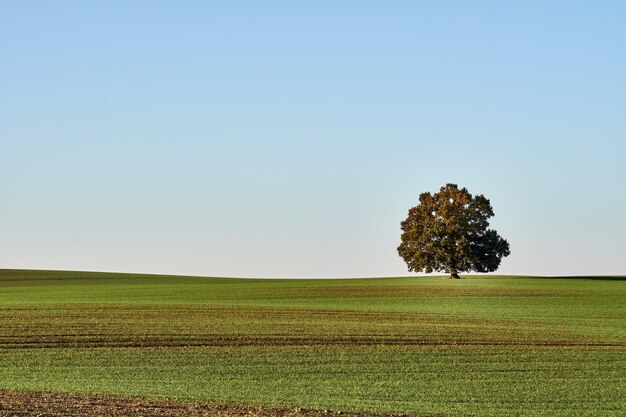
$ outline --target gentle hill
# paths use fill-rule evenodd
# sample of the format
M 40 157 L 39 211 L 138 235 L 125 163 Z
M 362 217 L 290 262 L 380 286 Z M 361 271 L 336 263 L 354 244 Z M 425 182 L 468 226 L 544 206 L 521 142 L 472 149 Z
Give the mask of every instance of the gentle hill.
M 466 276 L 461 280 L 421 277 L 305 280 L 217 278 L 54 271 L 0 270 L 0 369 L 0 390 L 103 394 L 225 404 L 407 413 L 425 415 L 618 415 L 626 406 L 626 277 L 566 277 Z

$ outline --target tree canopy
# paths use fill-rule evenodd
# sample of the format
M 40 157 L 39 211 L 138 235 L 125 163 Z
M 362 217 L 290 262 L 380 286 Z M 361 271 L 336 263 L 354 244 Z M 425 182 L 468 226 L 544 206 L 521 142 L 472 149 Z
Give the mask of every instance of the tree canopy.
M 409 209 L 407 218 L 401 222 L 401 244 L 397 249 L 399 254 L 407 264 L 409 271 L 430 273 L 436 271 L 449 273 L 451 278 L 459 278 L 458 273 L 467 271 L 490 272 L 497 270 L 503 257 L 510 255 L 509 243 L 494 230 L 489 229 L 489 218 L 493 217 L 494 213 L 489 200 L 482 195 L 472 196 L 466 188 L 459 189 L 457 185 L 449 183 L 442 187 L 439 192 L 432 194 L 428 192 L 420 194 L 418 205 Z

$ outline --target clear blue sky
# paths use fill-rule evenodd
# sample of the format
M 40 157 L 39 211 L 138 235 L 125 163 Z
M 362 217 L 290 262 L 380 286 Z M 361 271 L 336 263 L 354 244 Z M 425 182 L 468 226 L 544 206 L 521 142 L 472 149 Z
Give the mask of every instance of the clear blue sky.
M 496 215 L 491 224 L 511 243 L 512 255 L 503 261 L 500 272 L 519 274 L 626 274 L 626 1 L 341 2 L 203 2 L 197 1 L 1 2 L 0 8 L 0 267 L 127 271 L 208 275 L 278 277 L 408 275 L 397 253 L 401 221 L 422 191 L 434 191 L 449 181 L 490 197 Z

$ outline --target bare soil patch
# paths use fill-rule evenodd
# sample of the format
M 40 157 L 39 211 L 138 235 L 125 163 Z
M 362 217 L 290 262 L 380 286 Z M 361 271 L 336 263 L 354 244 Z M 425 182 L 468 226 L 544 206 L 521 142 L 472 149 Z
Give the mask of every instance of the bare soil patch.
M 160 401 L 138 398 L 122 398 L 110 396 L 15 392 L 0 391 L 0 417 L 77 417 L 102 417 L 106 416 L 127 417 L 205 417 L 209 416 L 224 417 L 328 417 L 336 416 L 349 417 L 409 417 L 408 415 L 398 414 L 359 413 L 336 410 L 318 410 L 299 408 L 280 408 L 238 405 L 234 404 L 208 404 Z

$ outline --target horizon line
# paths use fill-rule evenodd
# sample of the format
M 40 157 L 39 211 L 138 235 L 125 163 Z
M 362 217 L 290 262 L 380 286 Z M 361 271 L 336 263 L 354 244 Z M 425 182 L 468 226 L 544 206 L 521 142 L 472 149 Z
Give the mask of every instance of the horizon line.
M 210 278 L 231 279 L 254 280 L 335 280 L 368 279 L 392 279 L 421 278 L 434 278 L 439 277 L 444 278 L 448 277 L 446 273 L 439 273 L 399 276 L 395 275 L 387 276 L 371 276 L 349 277 L 259 277 L 198 275 L 159 273 L 131 272 L 123 271 L 93 270 L 50 269 L 9 268 L 1 267 L 0 271 L 41 272 L 92 273 L 99 274 L 139 275 L 169 277 L 194 278 Z M 609 274 L 587 275 L 535 275 L 513 274 L 481 273 L 467 273 L 460 276 L 481 277 L 519 277 L 542 278 L 564 278 L 607 277 L 626 278 L 626 274 Z

